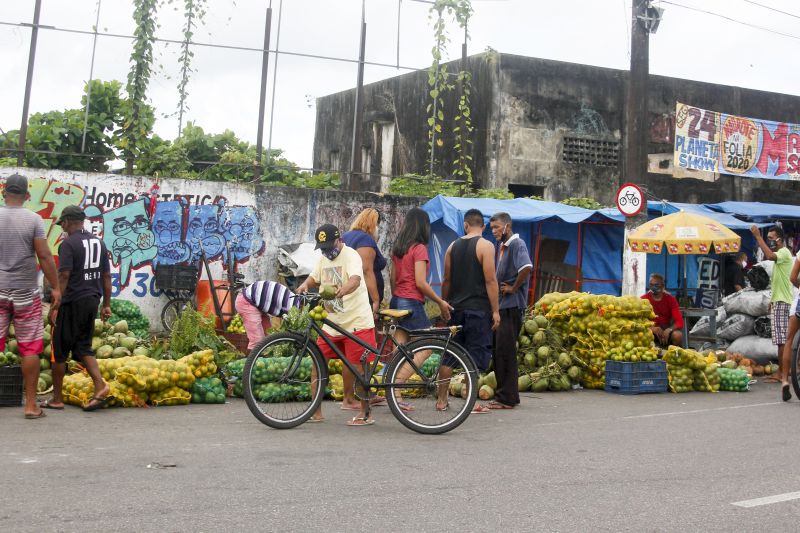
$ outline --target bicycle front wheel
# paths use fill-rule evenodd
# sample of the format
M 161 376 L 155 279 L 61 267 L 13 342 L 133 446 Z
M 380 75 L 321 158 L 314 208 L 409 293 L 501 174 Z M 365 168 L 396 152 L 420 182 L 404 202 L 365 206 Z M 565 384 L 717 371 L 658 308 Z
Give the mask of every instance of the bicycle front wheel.
M 795 398 L 800 398 L 800 345 L 792 352 L 790 364 L 790 378 L 795 394 Z
M 415 372 L 404 353 L 400 349 L 385 370 L 384 381 L 389 384 L 386 392 L 389 407 L 395 417 L 408 428 L 423 434 L 441 434 L 456 428 L 468 417 L 476 401 L 478 378 L 474 363 L 466 351 L 458 344 L 434 337 L 426 337 L 413 340 L 404 346 L 420 372 Z
M 308 420 L 319 406 L 325 394 L 328 381 L 327 366 L 316 345 L 310 340 L 306 346 L 306 337 L 290 332 L 269 335 L 251 351 L 244 366 L 242 377 L 243 383 L 242 392 L 248 408 L 259 421 L 273 428 L 280 429 L 292 428 Z
M 178 317 L 182 314 L 184 310 L 189 308 L 194 309 L 195 307 L 191 299 L 183 297 L 178 297 L 169 301 L 162 310 L 161 315 L 161 321 L 165 331 L 167 332 L 171 332 L 174 324 Z

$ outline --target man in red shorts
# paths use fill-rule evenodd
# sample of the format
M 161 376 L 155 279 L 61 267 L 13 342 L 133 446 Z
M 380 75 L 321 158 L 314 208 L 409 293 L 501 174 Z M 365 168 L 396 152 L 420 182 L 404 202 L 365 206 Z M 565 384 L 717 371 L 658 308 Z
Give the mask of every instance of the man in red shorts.
M 316 248 L 321 250 L 322 256 L 314 269 L 303 284 L 296 289 L 298 294 L 306 293 L 308 289 L 323 285 L 333 285 L 337 290 L 335 298 L 325 303 L 328 319 L 343 329 L 353 334 L 366 343 L 376 345 L 373 315 L 363 274 L 363 270 L 361 258 L 357 251 L 345 245 L 336 226 L 329 224 L 324 224 L 315 231 Z M 367 402 L 363 400 L 358 404 L 354 393 L 355 377 L 345 366 L 342 373 L 344 389 L 342 409 L 360 411 L 359 415 L 348 421 L 348 426 L 362 426 L 374 424 L 374 420 L 366 415 Z M 323 329 L 340 351 L 355 365 L 360 365 L 360 359 L 364 350 L 361 346 L 326 325 Z M 317 343 L 326 359 L 334 358 L 336 354 L 319 338 Z M 323 420 L 321 408 L 312 417 L 312 421 Z
M 43 320 L 38 278 L 37 259 L 45 277 L 52 288 L 51 312 L 59 308 L 61 297 L 55 263 L 49 248 L 42 217 L 23 207 L 28 195 L 28 181 L 23 175 L 12 175 L 6 179 L 2 194 L 6 204 L 0 208 L 0 281 L 0 352 L 4 351 L 9 327 L 13 321 L 19 354 L 22 358 L 22 369 L 25 386 L 25 400 L 24 415 L 26 419 L 37 419 L 46 415 L 36 402 L 36 396 L 40 365 L 38 356 L 43 350 Z

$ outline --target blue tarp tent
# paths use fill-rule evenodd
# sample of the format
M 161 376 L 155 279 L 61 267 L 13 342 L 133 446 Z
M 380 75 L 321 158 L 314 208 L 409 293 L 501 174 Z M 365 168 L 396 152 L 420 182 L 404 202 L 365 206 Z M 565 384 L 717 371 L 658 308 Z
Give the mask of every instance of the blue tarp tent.
M 561 261 L 566 264 L 575 266 L 575 273 L 565 280 L 565 289 L 570 291 L 574 288 L 598 294 L 619 294 L 621 290 L 623 241 L 624 235 L 623 218 L 617 210 L 616 215 L 550 202 L 525 199 L 503 200 L 436 196 L 421 207 L 429 214 L 432 224 L 432 235 L 429 251 L 431 259 L 431 283 L 438 289 L 442 279 L 443 260 L 447 247 L 457 238 L 463 234 L 463 217 L 468 210 L 474 208 L 480 210 L 487 224 L 484 236 L 494 242 L 488 227 L 488 218 L 496 212 L 507 212 L 514 222 L 514 231 L 519 234 L 528 247 L 534 267 L 534 281 L 538 273 L 540 253 L 543 249 L 542 244 L 547 238 L 567 243 L 566 254 Z
M 795 219 L 800 220 L 800 206 L 781 204 L 771 204 L 756 202 L 738 202 L 730 201 L 713 204 L 703 204 L 708 208 L 720 212 L 729 214 L 747 220 L 755 222 L 767 222 L 779 220 L 786 220 Z

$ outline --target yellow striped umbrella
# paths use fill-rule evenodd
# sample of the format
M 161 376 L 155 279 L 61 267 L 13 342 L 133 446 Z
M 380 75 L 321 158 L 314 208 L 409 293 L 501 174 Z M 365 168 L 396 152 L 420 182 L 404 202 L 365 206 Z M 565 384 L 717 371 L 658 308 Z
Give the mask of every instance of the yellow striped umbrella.
M 632 251 L 659 254 L 666 247 L 669 254 L 706 254 L 712 251 L 719 253 L 739 252 L 741 239 L 736 233 L 711 218 L 702 215 L 682 211 L 653 219 L 639 226 L 628 235 L 628 243 Z

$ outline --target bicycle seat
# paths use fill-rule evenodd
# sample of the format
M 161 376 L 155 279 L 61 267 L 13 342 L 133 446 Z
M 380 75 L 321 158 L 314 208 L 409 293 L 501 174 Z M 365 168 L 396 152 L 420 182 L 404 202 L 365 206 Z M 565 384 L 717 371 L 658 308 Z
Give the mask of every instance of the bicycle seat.
M 379 310 L 379 314 L 384 317 L 389 318 L 399 319 L 412 316 L 412 311 L 410 310 L 389 309 Z

